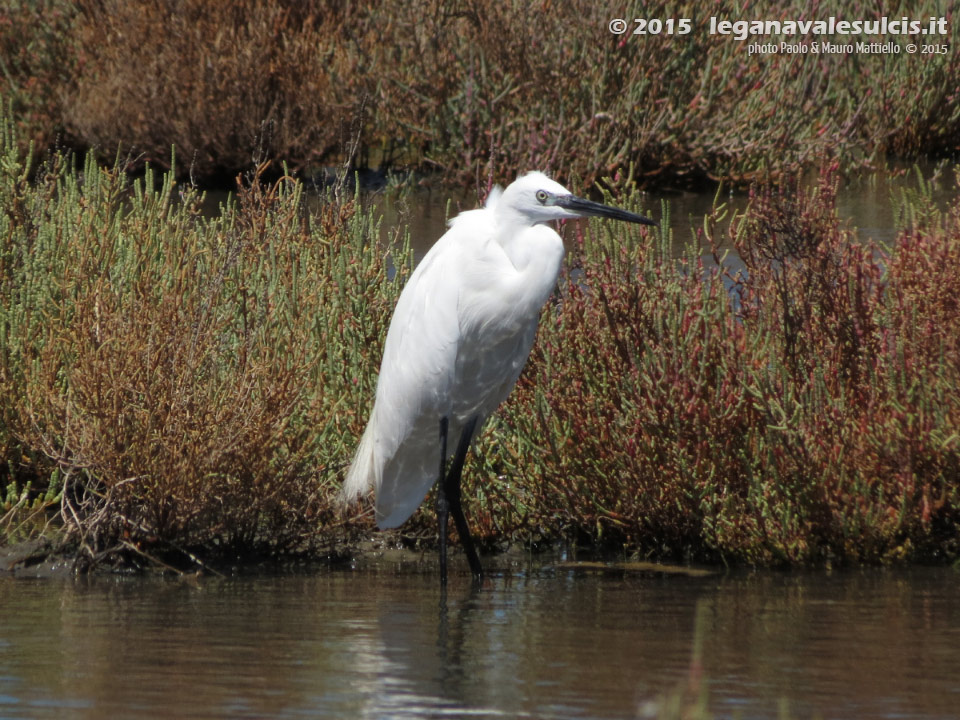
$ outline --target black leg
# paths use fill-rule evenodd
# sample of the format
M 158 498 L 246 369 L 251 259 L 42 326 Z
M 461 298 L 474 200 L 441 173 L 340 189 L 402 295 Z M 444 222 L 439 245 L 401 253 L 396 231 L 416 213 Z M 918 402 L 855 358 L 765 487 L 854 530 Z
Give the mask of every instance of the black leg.
M 452 515 L 473 575 L 478 580 L 482 578 L 483 572 L 481 564 L 469 531 L 468 525 L 462 509 L 461 498 L 461 479 L 463 467 L 472 436 L 476 428 L 478 418 L 474 417 L 467 423 L 462 432 L 452 464 L 442 484 L 446 486 L 441 492 L 448 510 Z M 442 553 L 441 562 L 441 576 L 445 579 L 445 558 Z M 444 538 L 441 538 L 441 549 L 445 550 Z M 445 524 L 441 531 L 445 530 Z
M 438 520 L 440 566 L 441 582 L 444 586 L 447 581 L 447 538 L 448 516 L 450 507 L 446 491 L 446 456 L 448 428 L 448 417 L 443 417 L 440 421 L 440 443 L 441 447 L 439 473 L 437 487 L 436 509 Z

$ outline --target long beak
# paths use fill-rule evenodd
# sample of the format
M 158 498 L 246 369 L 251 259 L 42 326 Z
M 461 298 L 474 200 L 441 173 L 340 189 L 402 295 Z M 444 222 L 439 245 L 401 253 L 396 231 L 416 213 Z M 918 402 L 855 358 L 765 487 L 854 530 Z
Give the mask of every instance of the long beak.
M 583 216 L 605 217 L 622 221 L 657 226 L 657 222 L 648 218 L 622 209 L 609 206 L 572 195 L 558 196 L 555 201 L 556 205 L 565 209 Z

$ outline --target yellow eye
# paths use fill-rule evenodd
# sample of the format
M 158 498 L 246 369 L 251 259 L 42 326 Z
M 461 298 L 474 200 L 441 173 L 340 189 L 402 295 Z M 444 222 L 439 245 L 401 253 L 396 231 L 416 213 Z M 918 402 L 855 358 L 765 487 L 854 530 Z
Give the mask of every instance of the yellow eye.
M 536 193 L 536 198 L 541 204 L 545 203 L 548 197 L 548 193 L 543 190 L 538 190 Z

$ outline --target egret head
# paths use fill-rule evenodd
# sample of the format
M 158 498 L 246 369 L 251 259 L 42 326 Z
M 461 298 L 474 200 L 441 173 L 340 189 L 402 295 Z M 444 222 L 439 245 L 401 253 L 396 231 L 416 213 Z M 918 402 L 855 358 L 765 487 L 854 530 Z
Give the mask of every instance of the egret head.
M 604 217 L 629 222 L 651 225 L 657 225 L 655 221 L 640 215 L 575 196 L 568 190 L 541 172 L 531 172 L 519 178 L 507 187 L 497 203 L 500 209 L 532 225 L 555 220 L 583 217 Z

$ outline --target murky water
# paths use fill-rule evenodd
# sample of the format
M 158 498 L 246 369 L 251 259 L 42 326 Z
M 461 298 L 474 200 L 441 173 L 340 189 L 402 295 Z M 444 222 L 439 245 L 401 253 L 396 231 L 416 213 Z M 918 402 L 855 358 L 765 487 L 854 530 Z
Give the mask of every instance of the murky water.
M 837 216 L 857 233 L 858 238 L 885 244 L 891 242 L 896 234 L 895 222 L 903 191 L 917 190 L 918 183 L 915 171 L 908 167 L 898 174 L 878 173 L 870 178 L 842 183 L 838 189 Z M 408 227 L 414 249 L 421 254 L 446 231 L 446 221 L 461 211 L 478 207 L 476 192 L 454 193 L 441 188 L 399 197 L 389 192 L 372 193 L 366 197 L 383 217 L 381 240 L 387 240 L 399 228 Z M 645 195 L 643 211 L 654 219 L 661 220 L 661 202 L 668 203 L 671 220 L 669 226 L 675 250 L 679 255 L 695 239 L 697 230 L 702 228 L 704 216 L 710 212 L 715 202 L 726 204 L 729 210 L 743 210 L 748 203 L 745 192 L 721 193 L 718 198 L 715 192 L 661 191 L 655 189 Z M 934 201 L 944 209 L 957 193 L 951 177 L 941 177 L 931 190 Z M 920 170 L 928 179 L 935 174 L 933 164 L 926 163 Z M 721 223 L 720 230 L 725 231 L 726 225 Z
M 716 574 L 704 577 L 623 573 L 600 574 L 546 566 L 510 565 L 502 565 L 479 589 L 458 574 L 443 595 L 433 569 L 335 571 L 192 581 L 98 577 L 74 580 L 28 580 L 0 577 L 0 718 L 516 718 L 626 718 L 656 716 L 666 702 L 704 697 L 717 717 L 771 718 L 786 707 L 791 718 L 960 718 L 960 572 L 948 568 L 876 569 L 832 573 Z

